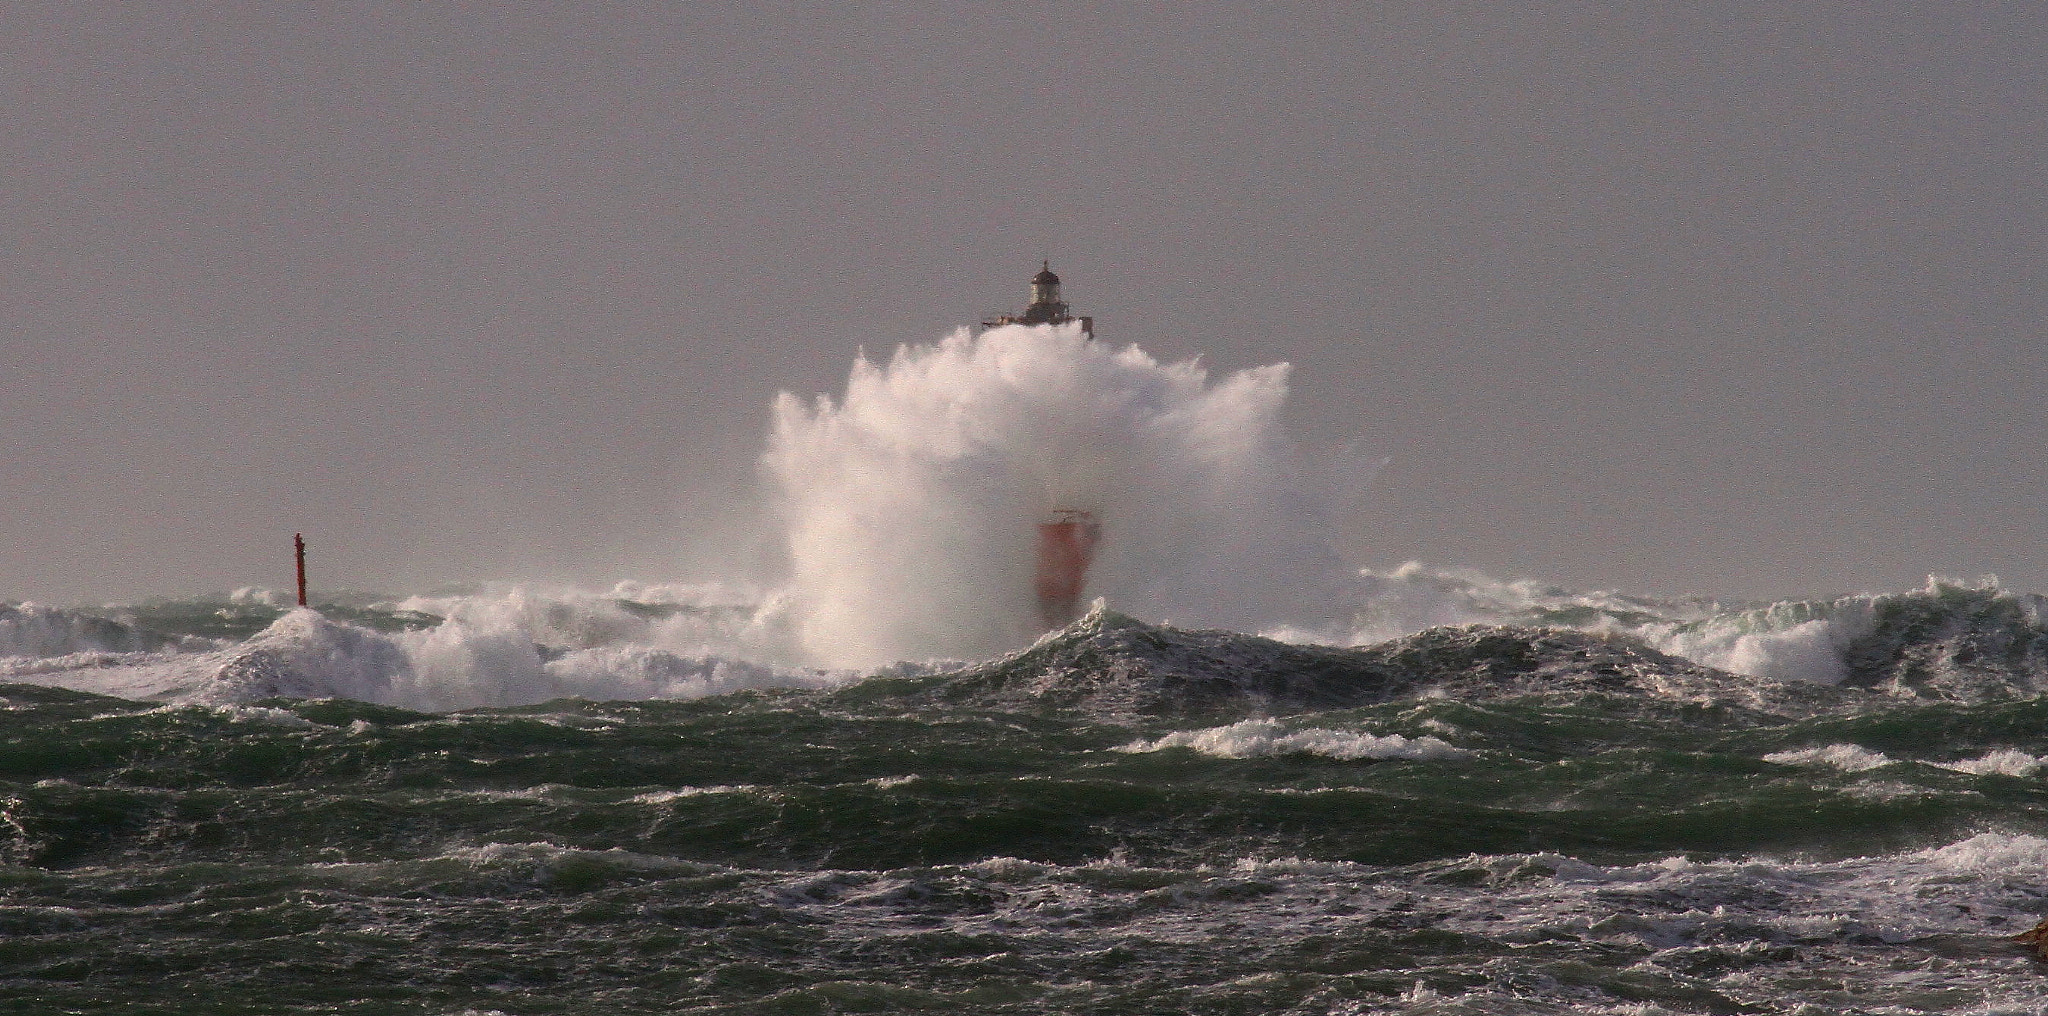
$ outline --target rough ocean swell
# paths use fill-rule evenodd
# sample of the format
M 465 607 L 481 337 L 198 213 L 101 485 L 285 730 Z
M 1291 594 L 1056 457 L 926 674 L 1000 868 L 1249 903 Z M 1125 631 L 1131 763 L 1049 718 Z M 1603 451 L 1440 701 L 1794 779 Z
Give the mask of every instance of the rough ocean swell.
M 626 586 L 600 594 L 508 588 L 287 610 L 261 592 L 96 611 L 5 607 L 0 903 L 7 999 L 21 1011 L 792 1012 L 2041 1012 L 2041 973 L 2007 937 L 2048 913 L 2048 798 L 2039 779 L 2048 741 L 2046 600 L 1980 583 L 1749 609 L 1576 593 L 1412 566 L 1359 576 L 1351 632 L 1322 642 L 1151 625 L 1104 608 L 1001 659 L 836 672 L 773 662 L 784 608 L 715 588 Z
M 2045 969 L 2009 938 L 2048 915 L 2048 600 L 1982 580 L 1821 601 L 1739 605 L 1575 591 L 1423 566 L 1349 572 L 1319 539 L 1368 462 L 1308 470 L 1277 428 L 1285 365 L 1219 378 L 1059 328 L 1014 328 L 901 349 L 886 366 L 857 365 L 843 399 L 781 403 L 765 459 L 791 572 L 778 586 L 623 584 L 602 592 L 512 584 L 286 605 L 265 589 L 99 608 L 0 607 L 0 1010 L 29 1013 L 1587 1013 L 2048 1013 Z M 1105 547 L 1088 578 L 1096 609 L 1042 637 L 1030 630 L 1033 521 L 1051 508 L 1096 513 Z

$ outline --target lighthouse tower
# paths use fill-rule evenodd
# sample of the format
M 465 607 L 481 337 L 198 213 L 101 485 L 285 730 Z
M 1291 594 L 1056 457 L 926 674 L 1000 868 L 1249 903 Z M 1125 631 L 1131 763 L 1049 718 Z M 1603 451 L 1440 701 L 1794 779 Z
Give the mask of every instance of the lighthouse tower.
M 1094 338 L 1092 317 L 1071 315 L 1067 304 L 1060 299 L 1061 279 L 1050 269 L 1048 260 L 1042 263 L 1042 270 L 1031 279 L 1031 302 L 1021 313 L 1013 315 L 1000 315 L 981 324 L 984 329 L 1013 325 L 1037 325 L 1079 323 L 1084 334 L 1090 339 Z
M 1036 565 L 1032 588 L 1038 608 L 1040 630 L 1062 627 L 1077 617 L 1087 589 L 1087 573 L 1102 535 L 1102 525 L 1093 511 L 1082 505 L 1055 506 L 1035 521 Z M 1053 325 L 1076 324 L 1089 341 L 1094 338 L 1092 317 L 1072 315 L 1060 295 L 1061 278 L 1051 270 L 1047 260 L 1031 281 L 1031 302 L 1020 314 L 999 316 L 982 324 L 983 329 L 1014 325 Z

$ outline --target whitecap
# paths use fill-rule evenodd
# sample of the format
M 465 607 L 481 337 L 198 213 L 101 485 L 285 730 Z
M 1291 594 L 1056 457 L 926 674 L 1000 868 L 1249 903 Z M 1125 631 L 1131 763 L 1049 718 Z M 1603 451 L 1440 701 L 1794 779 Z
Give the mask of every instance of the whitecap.
M 1831 767 L 1847 772 L 1863 772 L 1892 764 L 1894 760 L 1884 754 L 1852 744 L 1835 743 L 1821 747 L 1772 753 L 1763 756 L 1763 761 L 1785 765 L 1803 765 Z
M 1981 757 L 1946 763 L 1935 763 L 1942 768 L 1975 775 L 2001 775 L 2017 777 L 2031 776 L 2037 773 L 2048 759 L 2011 748 L 1994 749 Z
M 1977 872 L 2037 872 L 2048 868 L 2048 840 L 2028 834 L 1984 832 L 1955 843 L 1910 855 L 1914 858 L 1924 859 L 1944 868 Z
M 1220 758 L 1242 758 L 1296 754 L 1314 754 L 1347 761 L 1366 759 L 1436 761 L 1471 757 L 1474 753 L 1432 736 L 1411 738 L 1398 734 L 1380 735 L 1323 728 L 1310 728 L 1288 731 L 1279 721 L 1268 719 L 1254 719 L 1202 730 L 1172 732 L 1155 740 L 1138 740 L 1115 749 L 1131 753 L 1154 752 L 1177 747 Z

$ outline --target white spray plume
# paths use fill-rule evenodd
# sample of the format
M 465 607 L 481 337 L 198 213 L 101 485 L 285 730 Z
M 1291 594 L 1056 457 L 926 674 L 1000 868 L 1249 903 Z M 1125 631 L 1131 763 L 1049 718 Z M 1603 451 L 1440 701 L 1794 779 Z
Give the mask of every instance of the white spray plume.
M 787 528 L 798 638 L 815 663 L 862 667 L 930 656 L 980 658 L 1018 647 L 1035 634 L 1032 586 L 1037 523 L 1055 508 L 1092 511 L 1103 528 L 1085 596 L 1105 596 L 1118 610 L 1155 620 L 1253 630 L 1277 622 L 1320 618 L 1344 598 L 1335 594 L 1349 578 L 1325 540 L 1319 483 L 1299 467 L 1277 419 L 1287 394 L 1287 364 L 1245 370 L 1213 382 L 1196 362 L 1162 364 L 1138 348 L 1090 341 L 1074 326 L 1010 326 L 975 335 L 962 330 L 936 345 L 902 346 L 886 366 L 856 360 L 843 400 L 780 398 L 765 466 L 781 498 Z

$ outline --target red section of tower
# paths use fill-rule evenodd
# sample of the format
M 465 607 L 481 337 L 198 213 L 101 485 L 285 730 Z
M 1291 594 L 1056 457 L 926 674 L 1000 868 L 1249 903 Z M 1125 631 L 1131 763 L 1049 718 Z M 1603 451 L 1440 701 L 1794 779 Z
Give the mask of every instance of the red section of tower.
M 1086 586 L 1086 574 L 1100 536 L 1100 525 L 1091 513 L 1077 510 L 1056 510 L 1052 520 L 1037 525 L 1039 536 L 1035 588 L 1042 623 L 1048 629 L 1064 626 L 1078 615 L 1081 598 Z

